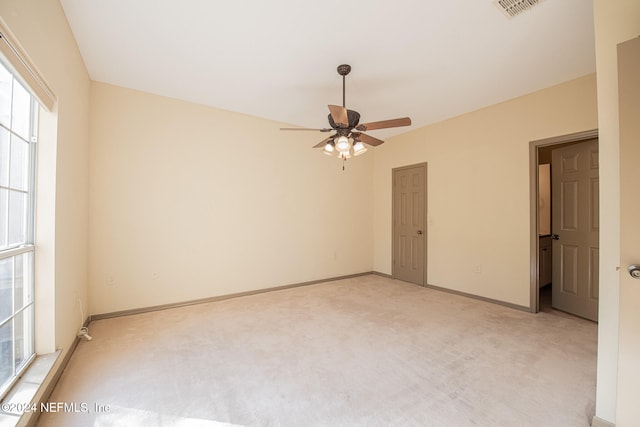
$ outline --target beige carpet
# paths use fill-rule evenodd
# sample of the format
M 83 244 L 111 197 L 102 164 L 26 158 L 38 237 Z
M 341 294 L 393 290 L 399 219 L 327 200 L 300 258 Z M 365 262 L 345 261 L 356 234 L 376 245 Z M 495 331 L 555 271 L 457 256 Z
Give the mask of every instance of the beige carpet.
M 78 403 L 81 412 L 42 414 L 39 426 L 388 426 L 588 426 L 594 411 L 597 325 L 589 321 L 543 313 L 535 315 L 372 275 L 187 307 L 93 322 L 89 328 L 94 341 L 79 344 L 50 401 Z M 97 412 L 94 405 L 109 405 L 109 411 Z

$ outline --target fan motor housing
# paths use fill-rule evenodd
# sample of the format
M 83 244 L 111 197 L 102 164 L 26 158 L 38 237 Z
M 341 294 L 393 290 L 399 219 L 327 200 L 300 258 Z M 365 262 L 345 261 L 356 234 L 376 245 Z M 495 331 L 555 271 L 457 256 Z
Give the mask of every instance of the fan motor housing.
M 336 125 L 331 114 L 328 115 L 328 120 L 331 127 L 335 129 L 350 129 L 354 128 L 358 125 L 360 117 L 360 115 L 358 112 L 351 110 L 347 110 L 347 112 L 349 123 L 347 127 L 340 127 Z

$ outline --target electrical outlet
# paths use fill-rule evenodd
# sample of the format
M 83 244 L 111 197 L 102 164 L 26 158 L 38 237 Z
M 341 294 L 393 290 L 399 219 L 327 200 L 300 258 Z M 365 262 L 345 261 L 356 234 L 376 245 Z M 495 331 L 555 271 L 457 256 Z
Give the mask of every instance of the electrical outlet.
M 481 265 L 475 265 L 474 268 L 474 273 L 477 273 L 478 274 L 482 272 L 482 270 Z
M 151 276 L 152 280 L 158 280 L 159 278 L 159 273 L 157 272 L 153 272 Z

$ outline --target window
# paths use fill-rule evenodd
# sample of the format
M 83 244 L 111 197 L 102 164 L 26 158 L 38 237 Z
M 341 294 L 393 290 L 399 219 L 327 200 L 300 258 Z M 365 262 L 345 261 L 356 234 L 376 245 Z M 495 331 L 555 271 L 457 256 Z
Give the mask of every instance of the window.
M 4 394 L 22 371 L 34 357 L 34 215 L 35 165 L 38 104 L 32 95 L 15 77 L 5 64 L 0 59 L 0 397 Z

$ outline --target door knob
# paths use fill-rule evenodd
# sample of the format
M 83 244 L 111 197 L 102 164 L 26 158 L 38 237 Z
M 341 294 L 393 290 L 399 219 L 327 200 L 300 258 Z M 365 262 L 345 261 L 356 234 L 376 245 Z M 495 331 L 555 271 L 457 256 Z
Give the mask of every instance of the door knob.
M 640 265 L 631 265 L 628 267 L 628 271 L 632 278 L 639 279 L 640 279 Z
M 423 232 L 422 230 L 418 230 L 417 233 L 418 234 L 420 235 L 424 233 Z
M 551 239 L 555 240 L 559 240 L 560 238 L 560 236 L 556 234 L 553 234 L 549 237 L 551 237 Z

